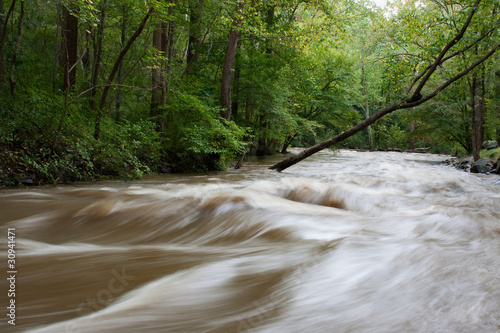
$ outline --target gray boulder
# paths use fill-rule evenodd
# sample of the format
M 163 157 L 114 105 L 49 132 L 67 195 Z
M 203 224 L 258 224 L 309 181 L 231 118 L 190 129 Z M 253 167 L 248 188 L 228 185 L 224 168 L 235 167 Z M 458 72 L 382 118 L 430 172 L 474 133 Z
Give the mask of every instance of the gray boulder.
M 472 164 L 470 172 L 473 173 L 488 173 L 492 171 L 493 169 L 493 162 L 486 158 L 482 158 Z
M 487 150 L 494 149 L 498 147 L 498 142 L 494 140 L 487 140 L 489 141 L 484 141 L 482 144 L 482 148 Z

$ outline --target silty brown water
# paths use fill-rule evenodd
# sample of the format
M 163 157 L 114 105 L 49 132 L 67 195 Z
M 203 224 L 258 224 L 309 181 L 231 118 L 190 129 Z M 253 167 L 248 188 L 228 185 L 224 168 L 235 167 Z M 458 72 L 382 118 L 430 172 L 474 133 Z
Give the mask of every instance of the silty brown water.
M 16 228 L 16 326 L 9 325 L 7 315 L 0 323 L 1 332 L 368 332 L 500 332 L 500 184 L 494 183 L 498 176 L 471 175 L 434 163 L 447 157 L 413 154 L 341 151 L 337 154 L 323 152 L 281 173 L 266 170 L 276 159 L 256 160 L 245 163 L 241 169 L 205 175 L 152 177 L 136 182 L 106 182 L 64 187 L 4 191 L 0 194 L 2 247 L 7 254 L 7 228 Z M 2 305 L 6 310 L 8 281 L 1 279 Z M 6 254 L 0 265 L 4 275 L 8 270 Z

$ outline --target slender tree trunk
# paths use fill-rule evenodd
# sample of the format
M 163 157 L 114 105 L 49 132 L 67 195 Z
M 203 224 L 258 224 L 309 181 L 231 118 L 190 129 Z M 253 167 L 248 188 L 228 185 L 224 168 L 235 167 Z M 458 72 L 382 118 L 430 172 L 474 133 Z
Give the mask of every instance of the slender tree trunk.
M 287 153 L 287 149 L 288 147 L 296 137 L 297 135 L 297 133 L 296 133 L 293 135 L 288 136 L 285 140 L 282 148 L 281 151 L 282 154 L 286 154 Z
M 236 52 L 240 31 L 239 31 L 243 22 L 242 11 L 245 5 L 246 0 L 239 2 L 237 6 L 235 18 L 234 17 L 232 28 L 229 34 L 225 58 L 223 66 L 221 84 L 221 108 L 222 106 L 221 116 L 229 121 L 231 117 L 231 92 L 232 70 Z
M 415 139 L 412 135 L 410 139 L 410 144 L 409 148 L 410 150 L 414 150 L 415 148 Z M 410 133 L 413 133 L 415 130 L 415 121 L 412 121 L 410 124 Z
M 101 97 L 96 119 L 94 133 L 94 138 L 98 141 L 100 134 L 100 128 L 102 117 L 102 112 L 107 99 L 107 96 L 114 78 L 119 68 L 120 64 L 123 60 L 126 54 L 129 50 L 132 45 L 143 31 L 147 21 L 153 12 L 153 7 L 149 8 L 147 13 L 134 33 L 130 38 L 125 46 L 121 51 L 109 75 Z
M 172 79 L 172 61 L 174 57 L 175 53 L 174 45 L 175 45 L 175 20 L 169 20 L 164 27 L 164 34 L 167 59 L 165 76 L 165 93 L 163 97 L 163 104 L 166 104 L 167 96 L 170 86 Z M 174 5 L 169 8 L 169 16 L 171 16 L 173 12 L 174 8 L 177 3 L 177 0 L 171 0 Z
M 265 114 L 261 114 L 259 118 L 259 134 L 257 144 L 256 155 L 259 156 L 266 156 L 268 152 L 266 136 L 267 136 L 267 120 Z
M 245 119 L 246 121 L 250 121 L 251 120 L 252 112 L 252 100 L 250 96 L 248 96 L 246 97 L 245 106 Z
M 150 116 L 153 117 L 158 116 L 161 112 L 160 107 L 162 104 L 162 97 L 165 81 L 164 83 L 162 72 L 164 72 L 164 61 L 160 60 L 152 69 L 152 92 L 150 110 Z M 153 32 L 153 48 L 159 51 L 159 56 L 163 57 L 165 54 L 164 46 L 163 25 L 161 21 L 156 24 L 155 30 Z
M 19 46 L 22 36 L 22 26 L 24 18 L 25 11 L 24 8 L 25 3 L 24 0 L 22 0 L 21 3 L 20 14 L 18 24 L 18 34 L 15 45 L 14 44 L 13 56 L 11 65 L 9 78 L 11 91 L 11 97 L 15 97 L 16 84 L 15 77 L 14 73 L 17 61 L 17 54 Z
M 497 95 L 497 101 L 494 106 L 496 112 L 497 118 L 498 119 L 500 119 L 500 70 L 499 70 L 495 72 L 495 73 L 493 81 L 494 83 L 494 93 L 496 97 Z M 498 125 L 499 127 L 496 128 L 496 141 L 500 143 L 500 125 Z
M 189 17 L 190 19 L 189 36 L 187 54 L 186 59 L 186 63 L 188 67 L 192 70 L 187 72 L 190 73 L 194 69 L 196 69 L 199 58 L 199 52 L 196 52 L 202 37 L 202 19 L 204 3 L 204 0 L 189 0 Z
M 480 157 L 480 153 L 484 135 L 484 123 L 485 87 L 485 82 L 484 71 L 483 70 L 479 76 L 476 72 L 473 73 L 470 82 L 469 80 L 470 96 L 471 118 L 472 144 L 473 159 L 477 161 Z
M 123 48 L 125 44 L 126 35 L 126 31 L 128 20 L 128 9 L 127 5 L 123 5 L 123 12 L 121 30 L 120 43 L 120 47 Z M 117 89 L 115 100 L 115 113 L 114 118 L 116 122 L 119 122 L 121 118 L 121 110 L 122 94 L 119 86 Z M 118 69 L 118 74 L 117 72 L 119 82 L 122 82 L 123 78 L 123 63 L 121 62 Z
M 3 48 L 5 35 L 4 32 L 4 26 L 6 21 L 5 12 L 5 7 L 4 0 L 0 0 L 0 90 L 4 89 L 3 88 L 4 83 L 4 79 L 6 68 L 4 53 Z
M 156 67 L 153 68 L 152 73 L 152 95 L 150 111 L 150 116 L 155 117 L 160 116 L 162 112 L 161 107 L 165 105 L 167 100 L 167 80 L 170 81 L 171 73 L 171 67 L 173 51 L 173 22 L 171 19 L 166 22 L 161 21 L 156 24 L 156 27 L 153 33 L 153 47 L 157 49 L 160 53 L 161 58 Z M 164 132 L 165 128 L 165 119 L 157 119 L 158 126 L 157 128 L 160 132 Z M 174 6 L 169 6 L 168 16 L 170 17 L 173 12 Z M 178 0 L 175 0 L 170 2 L 175 6 Z M 169 60 L 164 60 L 166 56 Z
M 70 90 L 73 88 L 76 83 L 76 63 L 78 59 L 77 49 L 78 43 L 78 18 L 71 13 L 66 6 L 63 6 L 62 10 L 64 22 L 63 36 L 64 40 L 64 45 L 63 64 L 64 72 L 63 91 Z
M 238 99 L 240 81 L 241 69 L 241 67 L 237 57 L 236 59 L 234 73 L 234 77 L 233 94 L 231 108 L 231 115 L 235 122 L 237 119 L 238 112 L 239 106 L 239 97 Z
M 89 44 L 90 46 L 92 38 L 92 34 L 91 32 L 92 28 L 89 26 L 85 31 L 84 36 L 85 34 L 85 45 L 86 45 L 84 53 L 81 57 L 82 66 L 84 70 L 85 76 L 85 78 L 88 78 L 91 70 L 91 60 L 90 49 Z
M 95 38 L 95 46 L 93 64 L 91 79 L 91 87 L 93 88 L 90 92 L 90 105 L 91 109 L 95 110 L 96 106 L 96 100 L 97 90 L 98 78 L 99 76 L 102 58 L 102 48 L 104 36 L 104 28 L 106 16 L 106 10 L 107 0 L 103 0 L 102 5 L 100 9 L 100 15 L 96 33 Z
M 364 108 L 365 114 L 365 118 L 368 118 L 370 115 L 369 103 L 368 96 L 368 92 L 365 73 L 365 64 L 363 60 L 362 65 L 362 82 L 364 98 L 364 104 L 365 104 Z M 373 136 L 371 126 L 367 126 L 367 133 L 369 141 L 369 146 L 370 150 L 374 150 Z
M 52 84 L 53 92 L 55 93 L 57 89 L 57 76 L 58 69 L 60 65 L 60 50 L 62 49 L 61 42 L 62 21 L 61 12 L 61 5 L 60 1 L 57 1 L 56 6 L 57 13 L 56 26 L 56 40 L 54 48 L 54 57 L 52 77 Z
M 0 21 L 2 25 L 0 29 L 1 34 L 0 35 L 0 90 L 5 86 L 6 66 L 5 53 L 4 48 L 6 41 L 7 26 L 11 17 L 12 17 L 14 9 L 16 4 L 16 0 L 12 1 L 7 14 L 5 14 L 4 2 L 5 1 L 1 0 L 0 13 L 0 17 L 1 15 Z

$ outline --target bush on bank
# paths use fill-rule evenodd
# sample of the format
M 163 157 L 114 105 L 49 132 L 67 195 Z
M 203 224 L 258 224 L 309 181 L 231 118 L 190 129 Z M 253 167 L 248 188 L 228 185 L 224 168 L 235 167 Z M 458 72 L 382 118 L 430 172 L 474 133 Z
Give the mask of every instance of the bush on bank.
M 119 122 L 104 120 L 101 125 L 101 136 L 99 140 L 95 140 L 92 135 L 94 127 L 95 112 L 89 109 L 72 106 L 65 108 L 63 97 L 38 93 L 33 93 L 20 103 L 16 103 L 8 99 L 0 107 L 0 159 L 0 187 L 24 184 L 52 184 L 79 181 L 90 181 L 107 178 L 135 179 L 144 175 L 159 172 L 193 172 L 219 170 L 224 169 L 235 155 L 243 152 L 245 145 L 243 139 L 248 133 L 232 123 L 225 123 L 219 119 L 217 110 L 195 110 L 196 121 L 175 124 L 175 134 L 161 136 L 157 129 L 157 124 L 148 119 L 124 120 Z

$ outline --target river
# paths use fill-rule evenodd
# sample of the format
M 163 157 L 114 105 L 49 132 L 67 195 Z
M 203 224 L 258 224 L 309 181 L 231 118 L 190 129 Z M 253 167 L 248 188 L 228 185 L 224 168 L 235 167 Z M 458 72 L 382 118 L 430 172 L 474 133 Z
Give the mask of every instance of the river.
M 75 332 L 249 332 L 270 333 L 293 332 L 500 332 L 500 176 L 468 174 L 437 163 L 447 156 L 387 152 L 357 152 L 342 150 L 337 153 L 322 152 L 280 173 L 266 169 L 281 157 L 248 161 L 240 169 L 202 175 L 147 177 L 140 181 L 87 183 L 70 186 L 4 190 L 0 194 L 2 237 L 1 287 L 3 312 L 0 331 L 40 333 Z M 7 267 L 8 227 L 14 233 L 15 267 Z M 14 322 L 11 311 L 6 308 L 14 300 Z M 7 296 L 9 287 L 14 287 L 14 295 Z

